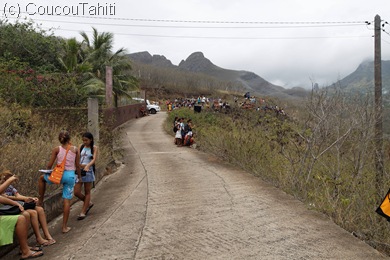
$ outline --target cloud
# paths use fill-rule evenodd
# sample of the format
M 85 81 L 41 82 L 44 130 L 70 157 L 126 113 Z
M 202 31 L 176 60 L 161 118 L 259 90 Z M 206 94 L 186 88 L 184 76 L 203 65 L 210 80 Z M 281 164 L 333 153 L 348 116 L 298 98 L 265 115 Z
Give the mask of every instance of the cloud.
M 272 82 L 284 86 L 311 86 L 311 79 L 317 80 L 320 85 L 332 82 L 353 72 L 363 60 L 373 58 L 373 26 L 335 26 L 284 28 L 282 24 L 272 28 L 212 28 L 198 28 L 201 27 L 234 27 L 243 26 L 270 27 L 266 24 L 256 24 L 238 23 L 234 24 L 208 23 L 182 23 L 153 21 L 135 21 L 130 19 L 149 19 L 207 21 L 254 22 L 320 22 L 373 21 L 376 14 L 380 14 L 383 20 L 390 20 L 390 2 L 386 0 L 376 0 L 374 4 L 368 1 L 356 0 L 333 0 L 323 1 L 301 0 L 279 0 L 267 1 L 245 0 L 215 0 L 211 1 L 203 0 L 146 0 L 136 2 L 120 0 L 104 2 L 116 4 L 116 16 L 107 18 L 125 18 L 120 20 L 108 19 L 88 19 L 75 17 L 36 16 L 32 17 L 47 27 L 60 27 L 54 34 L 66 37 L 78 37 L 79 31 L 91 31 L 91 25 L 102 31 L 109 31 L 115 33 L 115 48 L 125 47 L 129 52 L 148 51 L 153 54 L 164 55 L 175 64 L 188 57 L 192 52 L 201 51 L 216 65 L 226 68 L 251 71 Z M 383 32 L 382 59 L 390 59 L 390 35 Z M 45 5 L 76 5 L 81 1 L 69 0 L 65 3 L 58 0 L 48 2 L 41 0 L 34 3 Z M 173 28 L 161 27 L 140 27 L 145 25 L 166 26 L 177 26 Z M 192 26 L 197 28 L 180 28 L 180 26 Z M 17 3 L 27 3 L 31 1 L 22 0 Z M 390 33 L 390 25 L 384 28 Z M 98 2 L 87 2 L 92 6 Z M 214 39 L 209 37 L 219 37 L 224 39 Z M 42 21 L 43 19 L 52 20 L 51 22 Z M 111 24 L 120 24 L 123 26 L 115 26 Z

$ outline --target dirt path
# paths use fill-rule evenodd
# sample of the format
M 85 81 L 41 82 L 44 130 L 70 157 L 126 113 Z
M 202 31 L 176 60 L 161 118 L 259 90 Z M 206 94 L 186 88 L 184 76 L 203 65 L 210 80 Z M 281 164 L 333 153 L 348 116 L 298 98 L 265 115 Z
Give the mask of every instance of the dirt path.
M 124 165 L 120 170 L 103 181 L 92 194 L 96 205 L 84 221 L 74 221 L 81 205 L 73 207 L 71 224 L 74 229 L 68 234 L 64 235 L 56 233 L 57 245 L 47 248 L 43 259 L 380 259 L 385 257 L 369 246 L 339 227 L 322 215 L 309 210 L 300 202 L 260 180 L 211 156 L 187 147 L 178 148 L 173 145 L 173 138 L 164 133 L 161 127 L 166 114 L 159 114 L 132 121 L 125 126 L 123 144 L 125 155 Z M 58 223 L 53 223 L 52 227 L 55 232 L 59 230 Z M 6 259 L 15 259 L 15 251 Z

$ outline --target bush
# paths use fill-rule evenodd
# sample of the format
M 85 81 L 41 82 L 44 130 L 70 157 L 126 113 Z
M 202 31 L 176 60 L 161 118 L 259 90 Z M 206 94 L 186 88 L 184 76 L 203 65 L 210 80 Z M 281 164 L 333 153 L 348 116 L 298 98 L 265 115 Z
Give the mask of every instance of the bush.
M 81 88 L 82 76 L 77 74 L 63 73 L 58 73 L 42 74 L 31 68 L 27 64 L 16 59 L 15 60 L 5 61 L 0 59 L 0 98 L 4 100 L 8 103 L 15 103 L 29 107 L 77 107 L 85 105 L 88 97 L 86 93 L 80 90 Z
M 0 107 L 0 136 L 1 140 L 0 153 L 1 158 L 0 165 L 0 170 L 10 170 L 21 178 L 16 186 L 21 193 L 36 196 L 38 191 L 37 185 L 38 177 L 40 176 L 39 169 L 45 169 L 51 155 L 51 151 L 54 147 L 59 145 L 58 135 L 62 129 L 68 129 L 71 136 L 71 143 L 77 146 L 82 143 L 81 134 L 86 131 L 87 119 L 86 110 L 69 109 L 43 110 L 36 111 L 29 109 L 23 109 L 16 105 L 7 106 L 3 103 Z M 96 165 L 98 169 L 104 169 L 107 164 L 112 161 L 112 145 L 107 142 L 99 142 L 99 148 L 100 152 L 98 161 Z M 48 185 L 46 195 L 61 187 L 56 185 Z M 100 136 L 102 140 L 109 139 L 104 136 L 113 134 L 107 131 L 101 131 Z
M 196 140 L 202 150 L 216 155 L 258 176 L 291 194 L 313 208 L 328 215 L 338 224 L 349 231 L 361 234 L 368 240 L 390 244 L 390 231 L 384 227 L 386 223 L 385 219 L 376 214 L 375 210 L 384 195 L 384 191 L 377 191 L 374 158 L 372 108 L 370 101 L 345 97 L 343 93 L 316 93 L 307 102 L 307 107 L 301 111 L 300 120 L 293 120 L 289 118 L 279 117 L 269 113 L 236 110 L 229 114 L 224 114 L 205 111 L 197 113 L 187 109 L 174 110 L 168 117 L 165 128 L 172 135 L 172 123 L 175 116 L 191 118 L 196 126 Z M 390 183 L 387 178 L 383 183 L 383 187 L 389 187 Z M 385 172 L 389 172 L 389 164 L 385 163 Z

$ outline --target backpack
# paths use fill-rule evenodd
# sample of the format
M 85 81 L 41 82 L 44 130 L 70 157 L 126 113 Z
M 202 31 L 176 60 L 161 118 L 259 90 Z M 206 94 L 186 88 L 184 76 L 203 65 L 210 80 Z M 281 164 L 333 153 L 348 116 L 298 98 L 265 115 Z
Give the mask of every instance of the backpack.
M 184 127 L 184 133 L 187 134 L 190 130 L 191 129 L 189 125 L 187 124 L 185 124 Z
M 176 133 L 178 129 L 177 128 L 175 125 L 173 128 L 173 132 Z

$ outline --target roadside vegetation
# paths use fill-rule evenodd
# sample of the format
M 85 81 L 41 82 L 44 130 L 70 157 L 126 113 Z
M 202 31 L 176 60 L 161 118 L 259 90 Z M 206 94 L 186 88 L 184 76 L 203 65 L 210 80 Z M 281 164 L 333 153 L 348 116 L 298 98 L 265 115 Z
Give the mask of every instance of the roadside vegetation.
M 302 106 L 290 105 L 286 109 L 287 117 L 261 111 L 248 111 L 234 108 L 227 114 L 204 111 L 194 114 L 192 110 L 182 109 L 170 113 L 166 125 L 167 131 L 172 134 L 172 124 L 174 116 L 191 118 L 196 126 L 196 139 L 200 149 L 218 156 L 260 177 L 305 202 L 309 207 L 324 213 L 345 229 L 352 232 L 380 249 L 390 244 L 390 234 L 387 222 L 374 212 L 389 186 L 389 156 L 385 153 L 385 174 L 381 190 L 377 190 L 374 157 L 373 103 L 370 96 L 352 96 L 337 89 L 331 93 L 324 90 L 314 91 Z M 129 91 L 142 87 L 150 90 L 157 99 L 178 95 L 186 96 L 211 93 L 218 89 L 219 93 L 242 90 L 232 83 L 220 81 L 184 73 L 171 75 L 154 72 L 150 67 L 140 67 L 133 71 L 123 49 L 113 50 L 113 34 L 93 30 L 92 36 L 82 33 L 83 41 L 59 38 L 29 22 L 19 22 L 11 24 L 6 21 L 0 21 L 0 170 L 8 169 L 21 177 L 18 189 L 24 194 L 36 194 L 38 170 L 46 166 L 52 147 L 58 144 L 57 135 L 61 129 L 70 129 L 73 144 L 81 144 L 80 134 L 86 130 L 87 122 L 85 108 L 88 97 L 101 97 L 104 93 L 105 69 L 107 65 L 114 67 L 113 95 L 117 106 L 120 98 L 129 96 Z M 103 167 L 111 160 L 113 133 L 103 128 L 101 134 L 100 155 L 98 168 Z M 140 82 L 136 79 L 137 71 L 140 77 Z M 386 142 L 385 151 L 390 146 Z M 389 126 L 387 119 L 384 125 Z
M 87 98 L 92 97 L 99 97 L 101 102 L 105 92 L 105 74 L 106 66 L 111 66 L 113 70 L 113 90 L 114 104 L 119 105 L 118 100 L 129 96 L 129 92 L 138 88 L 138 82 L 131 74 L 131 62 L 126 58 L 124 49 L 114 50 L 113 45 L 114 36 L 110 33 L 99 32 L 94 28 L 92 35 L 81 33 L 83 41 L 79 42 L 75 38 L 65 39 L 54 36 L 50 30 L 44 30 L 34 23 L 27 21 L 22 21 L 11 23 L 0 19 L 0 170 L 9 169 L 20 177 L 20 181 L 17 185 L 23 194 L 37 195 L 37 188 L 38 170 L 45 168 L 50 156 L 51 149 L 58 144 L 58 134 L 63 129 L 67 129 L 71 133 L 72 144 L 77 145 L 81 144 L 81 134 L 87 130 Z M 112 149 L 113 133 L 102 125 L 100 135 L 100 153 L 97 168 L 104 170 L 106 165 L 112 160 Z M 57 186 L 49 186 L 50 192 Z
M 199 149 L 216 155 L 269 182 L 306 203 L 308 207 L 324 213 L 336 223 L 381 250 L 389 253 L 390 234 L 386 220 L 375 212 L 390 185 L 389 172 L 388 142 L 385 143 L 385 177 L 382 181 L 380 191 L 376 187 L 376 175 L 374 155 L 374 130 L 373 101 L 370 95 L 352 96 L 338 89 L 328 90 L 324 89 L 313 92 L 301 107 L 297 107 L 293 117 L 286 108 L 287 117 L 268 112 L 233 108 L 230 113 L 224 114 L 205 110 L 200 113 L 195 113 L 191 110 L 183 108 L 170 113 L 166 123 L 166 130 L 172 134 L 172 123 L 175 116 L 191 118 L 196 126 L 196 139 Z
M 63 129 L 68 129 L 72 138 L 71 143 L 77 146 L 82 143 L 81 136 L 86 129 L 85 123 L 87 119 L 86 110 L 74 109 L 59 109 L 54 111 L 23 108 L 18 105 L 13 104 L 9 107 L 4 102 L 0 104 L 0 157 L 0 170 L 8 169 L 21 178 L 17 184 L 18 190 L 24 193 L 32 195 L 38 195 L 37 183 L 39 175 L 38 169 L 45 169 L 50 157 L 52 148 L 59 145 L 58 138 L 59 132 Z M 112 145 L 113 137 L 111 132 L 104 128 L 100 133 L 101 138 L 99 159 L 97 165 L 97 170 L 104 170 L 107 165 L 111 162 Z M 48 185 L 48 194 L 61 187 L 56 185 Z M 59 117 L 65 119 L 63 122 Z

